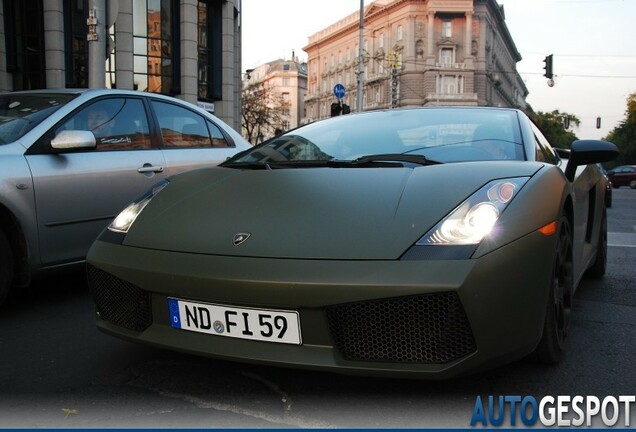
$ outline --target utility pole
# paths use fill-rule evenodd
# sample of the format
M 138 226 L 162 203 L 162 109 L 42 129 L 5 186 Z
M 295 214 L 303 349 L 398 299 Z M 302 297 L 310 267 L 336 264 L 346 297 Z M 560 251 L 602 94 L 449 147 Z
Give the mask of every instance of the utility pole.
M 106 15 L 105 4 L 106 0 L 88 0 L 88 10 L 89 16 L 87 20 L 88 30 L 87 38 L 88 44 L 88 68 L 89 88 L 105 88 L 105 82 L 106 36 L 105 29 Z
M 363 44 L 364 16 L 364 0 L 360 0 L 360 7 L 359 30 L 359 47 L 358 60 L 357 83 L 357 111 L 362 113 L 363 97 L 363 51 L 364 53 Z

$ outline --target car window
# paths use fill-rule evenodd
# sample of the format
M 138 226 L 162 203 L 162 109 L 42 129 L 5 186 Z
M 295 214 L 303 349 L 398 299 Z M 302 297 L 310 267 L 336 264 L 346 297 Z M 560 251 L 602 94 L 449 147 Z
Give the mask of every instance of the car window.
M 219 128 L 199 114 L 185 108 L 172 104 L 153 100 L 152 104 L 159 123 L 163 141 L 164 148 L 199 148 L 222 147 L 230 147 L 227 141 Z
M 77 96 L 76 95 L 66 94 L 31 93 L 19 94 L 9 93 L 0 96 L 0 144 L 12 142 L 20 138 L 65 104 Z
M 148 122 L 142 100 L 135 98 L 110 98 L 97 101 L 79 111 L 57 128 L 56 134 L 63 130 L 84 130 L 91 131 L 96 137 L 96 151 L 143 149 L 151 146 Z
M 312 123 L 287 132 L 255 147 L 249 152 L 239 155 L 233 162 L 262 162 L 346 160 L 352 160 L 369 155 L 392 154 L 418 155 L 441 162 L 475 161 L 508 159 L 525 160 L 517 113 L 512 110 L 480 110 L 468 108 L 448 108 L 450 109 L 395 110 L 388 112 L 381 111 L 360 113 Z
M 556 157 L 551 145 L 544 136 L 536 125 L 532 124 L 532 127 L 535 139 L 536 156 L 536 160 L 553 164 L 558 164 L 558 158 Z

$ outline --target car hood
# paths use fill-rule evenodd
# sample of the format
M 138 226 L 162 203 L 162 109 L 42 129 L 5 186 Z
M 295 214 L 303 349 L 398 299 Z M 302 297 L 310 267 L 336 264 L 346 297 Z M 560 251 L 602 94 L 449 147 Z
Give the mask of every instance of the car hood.
M 136 247 L 202 254 L 260 257 L 352 260 L 397 259 L 435 224 L 474 192 L 492 179 L 532 175 L 540 168 L 540 164 L 524 162 L 472 162 L 405 168 L 323 168 L 244 170 L 217 167 L 194 171 L 173 177 L 169 186 L 156 196 L 139 216 L 122 243 Z M 238 235 L 250 235 L 242 244 L 235 245 L 234 238 Z

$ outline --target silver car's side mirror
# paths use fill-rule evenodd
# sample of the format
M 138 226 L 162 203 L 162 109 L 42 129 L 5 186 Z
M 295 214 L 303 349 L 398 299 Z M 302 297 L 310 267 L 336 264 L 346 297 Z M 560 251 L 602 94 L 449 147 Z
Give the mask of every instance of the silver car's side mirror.
M 65 130 L 60 132 L 52 139 L 51 144 L 52 148 L 59 150 L 87 148 L 96 148 L 96 140 L 94 135 L 91 131 L 73 130 Z

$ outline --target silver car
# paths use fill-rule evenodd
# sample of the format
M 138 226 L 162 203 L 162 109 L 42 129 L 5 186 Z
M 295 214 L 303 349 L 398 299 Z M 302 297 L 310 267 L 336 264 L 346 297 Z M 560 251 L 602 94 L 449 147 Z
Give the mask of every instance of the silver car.
M 163 95 L 123 90 L 60 89 L 2 93 L 0 97 L 0 303 L 5 300 L 12 286 L 21 287 L 29 285 L 34 277 L 50 270 L 82 265 L 89 247 L 101 231 L 122 208 L 161 179 L 185 170 L 218 164 L 237 152 L 252 147 L 236 131 L 213 115 L 190 103 Z

